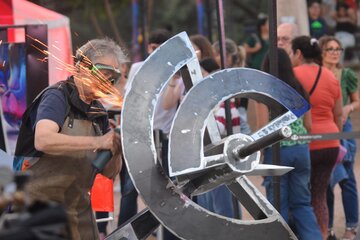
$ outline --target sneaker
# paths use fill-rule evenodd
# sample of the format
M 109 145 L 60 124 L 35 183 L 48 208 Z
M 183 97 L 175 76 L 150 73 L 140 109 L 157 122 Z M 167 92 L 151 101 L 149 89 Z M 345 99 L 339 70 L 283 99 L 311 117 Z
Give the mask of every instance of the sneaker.
M 333 230 L 331 229 L 332 230 L 328 230 L 328 233 L 327 240 L 337 240 L 336 236 Z
M 356 228 L 346 228 L 345 232 L 341 239 L 342 240 L 355 240 L 356 236 Z

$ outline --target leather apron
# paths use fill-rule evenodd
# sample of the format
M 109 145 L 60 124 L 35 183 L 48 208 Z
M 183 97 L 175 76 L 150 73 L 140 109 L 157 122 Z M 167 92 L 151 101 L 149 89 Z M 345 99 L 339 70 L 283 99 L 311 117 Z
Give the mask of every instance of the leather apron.
M 66 209 L 68 215 L 70 228 L 71 228 L 72 239 L 76 240 L 80 239 L 85 240 L 99 239 L 97 227 L 91 205 L 89 192 L 92 184 L 92 175 L 93 169 L 91 164 L 92 160 L 96 157 L 96 153 L 92 151 L 78 151 L 76 152 L 66 153 L 60 156 L 45 154 L 40 157 L 38 161 L 30 166 L 28 170 L 32 171 L 33 175 L 27 187 L 27 190 L 31 198 L 47 201 L 49 200 L 63 204 Z M 101 134 L 98 130 L 98 125 L 90 121 L 75 119 L 67 117 L 61 131 L 62 134 L 74 136 L 93 136 Z

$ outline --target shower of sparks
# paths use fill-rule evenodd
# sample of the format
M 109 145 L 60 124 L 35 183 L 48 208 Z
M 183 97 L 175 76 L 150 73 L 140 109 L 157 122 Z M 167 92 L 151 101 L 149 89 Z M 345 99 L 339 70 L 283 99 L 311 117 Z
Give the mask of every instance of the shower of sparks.
M 38 61 L 43 62 L 47 62 L 48 61 L 48 57 L 43 57 L 45 58 L 40 59 L 42 58 L 37 58 Z
M 79 79 L 83 86 L 77 86 L 80 94 L 85 100 L 89 97 L 83 94 L 84 92 L 82 88 L 91 88 L 91 92 L 93 93 L 95 98 L 102 98 L 108 103 L 112 105 L 116 108 L 122 108 L 123 99 L 121 95 L 114 85 L 111 84 L 103 74 L 99 71 L 95 72 L 91 70 L 92 62 L 85 56 L 81 54 L 83 57 L 82 63 L 85 64 L 79 64 L 76 66 L 71 65 L 64 62 L 55 55 L 46 50 L 40 48 L 34 44 L 30 45 L 45 55 L 47 57 L 36 59 L 42 62 L 48 62 L 48 56 L 52 56 L 54 59 L 61 67 L 57 67 L 57 69 L 62 71 L 66 71 L 75 76 L 78 81 Z M 29 38 L 38 43 L 46 49 L 48 49 L 48 46 L 37 39 L 27 35 L 25 36 Z M 58 50 L 61 51 L 58 47 L 54 47 Z M 94 48 L 95 52 L 97 50 Z

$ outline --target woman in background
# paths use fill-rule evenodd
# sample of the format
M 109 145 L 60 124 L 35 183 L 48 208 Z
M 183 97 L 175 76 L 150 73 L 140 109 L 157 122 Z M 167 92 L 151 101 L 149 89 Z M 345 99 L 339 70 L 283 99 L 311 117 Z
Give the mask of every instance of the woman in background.
M 196 53 L 199 60 L 200 61 L 207 58 L 214 58 L 214 52 L 213 52 L 211 43 L 205 36 L 198 34 L 190 36 L 190 39 L 194 48 Z
M 309 187 L 310 183 L 310 174 L 311 170 L 309 149 L 307 141 L 287 141 L 285 140 L 280 142 L 280 160 L 282 166 L 294 167 L 294 169 L 281 177 L 280 184 L 281 188 L 280 190 L 281 196 L 280 200 L 281 204 L 280 212 L 285 221 L 292 220 L 295 230 L 299 239 L 308 240 L 306 239 L 318 240 L 322 239 L 321 233 L 315 217 L 313 209 L 311 205 L 311 195 Z M 279 79 L 283 81 L 296 90 L 301 96 L 307 100 L 309 96 L 297 79 L 294 74 L 289 56 L 284 49 L 278 48 L 278 59 Z M 311 128 L 311 122 L 310 111 L 290 125 L 293 134 L 306 134 Z M 260 103 L 257 105 L 259 122 L 261 127 L 267 124 L 270 116 L 269 110 L 266 105 Z M 273 204 L 273 188 L 272 177 L 267 176 L 264 180 L 264 184 L 266 188 L 267 197 Z M 272 164 L 272 153 L 271 148 L 267 148 L 264 153 L 264 164 Z M 263 71 L 269 72 L 269 53 L 264 58 Z
M 307 36 L 300 36 L 292 40 L 292 63 L 294 67 L 295 75 L 310 96 L 312 125 L 310 134 L 335 133 L 342 129 L 342 101 L 340 84 L 331 71 L 326 68 L 321 66 L 321 50 L 316 39 L 312 39 Z M 339 149 L 340 144 L 339 140 L 319 140 L 310 142 L 311 172 L 311 188 L 312 204 L 324 240 L 327 236 L 329 216 L 326 199 L 326 191 L 332 170 L 335 165 Z
M 334 235 L 332 230 L 334 213 L 334 194 L 333 189 L 338 182 L 342 192 L 342 199 L 346 222 L 346 229 L 343 238 L 346 239 L 355 239 L 356 231 L 358 224 L 358 216 L 359 212 L 358 207 L 358 195 L 356 181 L 354 173 L 354 162 L 357 148 L 355 139 L 342 139 L 341 144 L 348 150 L 342 162 L 337 164 L 333 172 L 327 194 L 327 200 L 329 211 L 329 234 L 333 236 Z M 350 117 L 351 113 L 355 110 L 358 110 L 360 106 L 358 88 L 358 80 L 356 75 L 350 68 L 343 68 L 339 65 L 343 49 L 341 43 L 338 39 L 332 36 L 325 36 L 320 39 L 319 44 L 322 50 L 323 66 L 330 70 L 340 82 L 342 92 L 343 132 L 352 132 L 352 123 Z

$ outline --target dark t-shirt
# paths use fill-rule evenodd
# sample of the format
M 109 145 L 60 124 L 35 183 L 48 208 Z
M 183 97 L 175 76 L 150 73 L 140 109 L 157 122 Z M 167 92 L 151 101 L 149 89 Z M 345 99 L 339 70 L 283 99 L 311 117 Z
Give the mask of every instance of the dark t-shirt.
M 65 120 L 67 112 L 67 102 L 64 94 L 59 89 L 53 88 L 55 89 L 50 89 L 45 92 L 42 96 L 39 104 L 36 109 L 33 110 L 30 116 L 33 129 L 35 129 L 36 123 L 43 119 L 47 119 L 53 121 L 58 124 L 60 132 Z M 102 127 L 102 132 L 105 133 L 109 131 L 109 127 L 107 118 L 103 117 L 100 124 Z
M 64 123 L 66 115 L 66 100 L 64 94 L 60 90 L 56 89 L 49 89 L 44 93 L 36 110 L 31 113 L 31 123 L 34 130 L 38 121 L 46 119 L 53 121 L 57 123 L 60 129 L 61 129 Z
M 309 18 L 310 35 L 313 39 L 314 38 L 318 39 L 327 34 L 327 25 L 324 19 L 323 18 L 313 19 Z
M 260 70 L 262 65 L 263 60 L 265 56 L 268 51 L 269 47 L 269 42 L 270 41 L 261 39 L 257 34 L 251 34 L 249 38 L 247 39 L 247 43 L 250 47 L 254 47 L 258 41 L 261 45 L 261 49 L 254 53 L 253 53 L 250 55 L 249 67 L 252 68 Z

